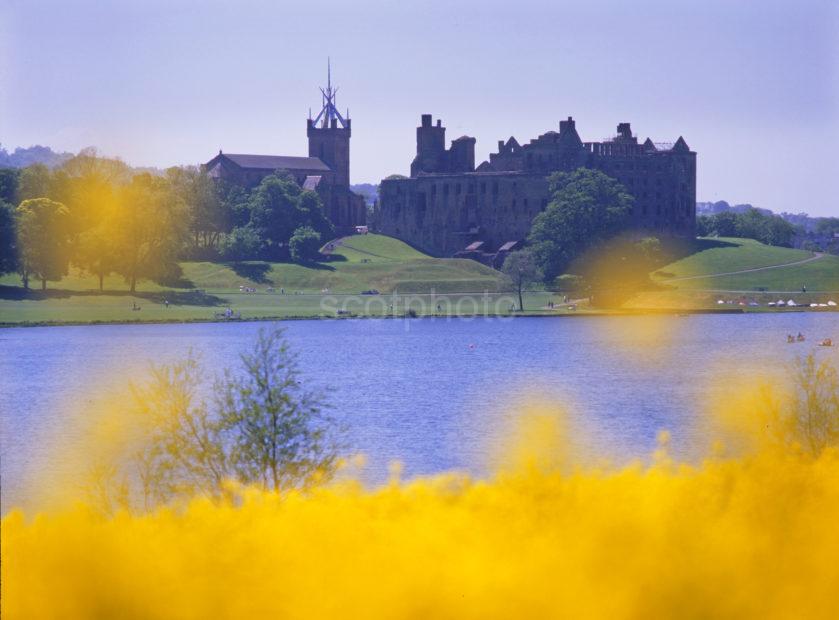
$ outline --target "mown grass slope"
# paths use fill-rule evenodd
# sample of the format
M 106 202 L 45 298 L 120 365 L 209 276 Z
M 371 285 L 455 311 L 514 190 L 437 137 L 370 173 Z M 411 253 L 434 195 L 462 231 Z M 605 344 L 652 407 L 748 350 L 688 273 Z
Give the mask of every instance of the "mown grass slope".
M 179 282 L 166 285 L 147 281 L 140 283 L 136 294 L 130 295 L 125 281 L 117 275 L 106 278 L 103 293 L 98 292 L 98 280 L 75 269 L 59 282 L 49 282 L 47 292 L 22 290 L 18 275 L 0 277 L 0 323 L 37 322 L 63 322 L 209 319 L 229 307 L 246 318 L 334 315 L 333 307 L 341 307 L 345 300 L 333 304 L 328 296 L 356 295 L 373 289 L 382 293 L 379 304 L 368 304 L 369 296 L 362 296 L 364 303 L 346 307 L 356 314 L 385 314 L 397 311 L 407 301 L 401 296 L 433 293 L 450 296 L 450 301 L 458 299 L 461 293 L 491 293 L 496 300 L 505 288 L 505 281 L 498 272 L 471 260 L 432 258 L 393 238 L 371 234 L 344 238 L 331 249 L 332 259 L 305 265 L 256 261 L 236 263 L 186 262 L 181 264 L 183 275 Z M 418 313 L 433 313 L 438 305 L 434 301 L 429 309 L 417 308 Z M 535 301 L 537 309 L 545 302 Z M 137 304 L 142 310 L 131 310 Z
M 666 281 L 671 278 L 704 276 L 765 267 L 797 262 L 811 257 L 812 253 L 806 251 L 765 245 L 755 240 L 735 238 L 720 238 L 710 239 L 697 239 L 690 254 L 657 270 L 653 275 L 657 280 Z

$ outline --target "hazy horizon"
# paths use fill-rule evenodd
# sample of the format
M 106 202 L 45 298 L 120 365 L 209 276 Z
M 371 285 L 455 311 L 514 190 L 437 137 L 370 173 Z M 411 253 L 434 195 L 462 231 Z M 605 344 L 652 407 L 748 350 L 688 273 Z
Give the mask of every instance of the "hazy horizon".
M 465 133 L 477 138 L 476 159 L 483 162 L 499 140 L 514 136 L 522 143 L 558 126 L 559 120 L 572 115 L 584 141 L 599 141 L 613 134 L 618 122 L 630 122 L 639 138 L 672 143 L 681 135 L 698 155 L 698 201 L 726 200 L 781 211 L 837 216 L 839 209 L 829 182 L 836 168 L 832 152 L 839 135 L 839 5 L 827 1 L 767 2 L 752 7 L 715 0 L 702 2 L 576 3 L 519 2 L 515 6 L 489 1 L 452 6 L 435 1 L 395 7 L 379 2 L 297 4 L 257 1 L 236 3 L 152 0 L 101 7 L 91 0 L 37 1 L 6 0 L 0 10 L 0 140 L 7 149 L 40 144 L 71 153 L 92 145 L 133 165 L 162 167 L 206 162 L 219 151 L 307 155 L 305 123 L 310 107 L 316 115 L 330 55 L 340 110 L 348 108 L 353 122 L 352 183 L 376 182 L 391 173 L 407 173 L 415 148 L 414 131 L 422 113 L 431 113 L 447 127 L 447 142 Z

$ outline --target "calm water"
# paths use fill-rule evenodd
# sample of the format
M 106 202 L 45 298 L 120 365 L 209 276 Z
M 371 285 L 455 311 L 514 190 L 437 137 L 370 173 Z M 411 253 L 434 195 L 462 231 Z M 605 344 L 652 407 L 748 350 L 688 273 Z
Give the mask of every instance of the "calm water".
M 371 483 L 384 479 L 389 461 L 400 460 L 407 476 L 458 468 L 480 474 L 504 440 L 510 420 L 528 398 L 538 394 L 570 407 L 574 424 L 588 436 L 586 445 L 592 453 L 606 453 L 618 460 L 650 454 L 660 428 L 672 431 L 674 449 L 682 458 L 692 458 L 691 448 L 704 440 L 702 399 L 710 389 L 724 390 L 718 377 L 749 373 L 753 369 L 780 368 L 800 354 L 814 350 L 813 341 L 827 336 L 839 341 L 839 314 L 805 313 L 654 318 L 482 319 L 298 321 L 284 323 L 288 338 L 298 354 L 306 383 L 323 391 L 337 416 L 348 424 L 348 444 L 368 457 L 365 476 Z M 125 388 L 129 378 L 143 378 L 150 363 L 169 363 L 183 358 L 189 349 L 199 352 L 211 373 L 236 364 L 238 353 L 249 347 L 264 323 L 26 328 L 0 330 L 0 406 L 3 509 L 27 502 L 27 481 L 33 472 L 60 473 L 63 464 L 46 435 L 59 432 L 64 448 L 72 448 L 75 437 L 70 412 L 80 411 Z M 811 341 L 787 346 L 786 333 L 803 331 Z M 838 350 L 818 349 L 818 355 L 836 358 Z

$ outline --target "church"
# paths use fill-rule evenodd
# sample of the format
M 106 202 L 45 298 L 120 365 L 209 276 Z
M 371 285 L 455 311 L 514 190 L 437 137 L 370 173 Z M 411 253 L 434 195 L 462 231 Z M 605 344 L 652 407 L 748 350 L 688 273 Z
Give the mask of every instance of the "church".
M 291 174 L 302 188 L 317 192 L 321 197 L 326 215 L 334 226 L 338 234 L 350 234 L 356 226 L 364 225 L 366 221 L 366 207 L 364 198 L 350 190 L 350 151 L 351 121 L 348 114 L 345 118 L 340 114 L 336 105 L 337 88 L 333 89 L 329 70 L 326 89 L 321 88 L 322 100 L 322 109 L 316 117 L 307 119 L 308 156 L 294 156 L 226 153 L 222 150 L 202 167 L 210 176 L 251 189 L 256 186 L 267 176 L 280 171 Z

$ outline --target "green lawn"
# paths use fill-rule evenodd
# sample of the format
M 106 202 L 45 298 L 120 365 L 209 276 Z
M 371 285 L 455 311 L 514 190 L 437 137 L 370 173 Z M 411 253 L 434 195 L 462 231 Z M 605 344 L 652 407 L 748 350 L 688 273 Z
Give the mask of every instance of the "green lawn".
M 799 304 L 823 303 L 829 300 L 839 301 L 839 257 L 829 255 L 801 264 L 788 264 L 811 258 L 812 254 L 807 251 L 766 246 L 752 239 L 697 239 L 697 251 L 656 271 L 651 277 L 662 289 L 640 293 L 626 306 L 633 308 L 720 308 L 719 299 L 732 300 L 737 304 L 742 300 L 758 302 L 764 310 L 769 301 L 792 298 Z M 716 274 L 772 266 L 774 268 L 737 274 L 713 276 Z M 675 278 L 689 276 L 693 278 L 680 280 Z M 801 293 L 806 285 L 807 293 Z
M 762 271 L 732 275 L 681 281 L 677 283 L 679 288 L 697 288 L 715 290 L 751 291 L 763 288 L 769 291 L 800 291 L 804 286 L 808 291 L 839 292 L 839 257 L 826 255 L 812 262 Z
M 750 239 L 729 238 L 697 239 L 691 254 L 657 270 L 653 275 L 656 280 L 664 282 L 675 277 L 692 277 L 710 274 L 723 273 L 795 262 L 809 258 L 812 253 L 802 250 L 769 246 Z
M 17 275 L 0 277 L 0 324 L 27 323 L 211 320 L 228 308 L 246 318 L 335 317 L 340 309 L 348 315 L 404 315 L 409 309 L 419 314 L 506 314 L 515 301 L 498 272 L 471 260 L 432 258 L 393 238 L 371 234 L 346 237 L 332 249 L 333 260 L 307 265 L 253 261 L 235 264 L 203 262 L 182 262 L 183 276 L 177 285 L 167 286 L 143 281 L 132 296 L 122 278 L 112 275 L 105 280 L 105 293 L 99 293 L 97 279 L 75 270 L 60 282 L 50 283 L 47 292 L 22 290 Z M 809 263 L 735 275 L 680 280 L 676 277 L 703 275 L 784 264 L 808 258 L 809 252 L 765 246 L 755 241 L 739 239 L 700 239 L 678 260 L 658 270 L 652 278 L 661 288 L 638 295 L 624 307 L 636 309 L 667 309 L 718 308 L 719 290 L 749 292 L 749 298 L 764 304 L 771 299 L 793 297 L 801 303 L 839 300 L 839 257 L 827 256 Z M 560 295 L 534 291 L 525 296 L 525 310 L 530 313 L 567 313 L 562 309 L 546 311 L 548 301 L 560 302 Z M 759 294 L 758 287 L 783 294 Z M 381 295 L 360 295 L 374 288 Z M 808 295 L 799 293 L 802 286 L 807 285 Z M 576 312 L 586 312 L 585 304 Z
M 431 314 L 455 312 L 466 314 L 507 311 L 512 300 L 505 292 L 504 281 L 498 272 L 471 260 L 430 258 L 396 239 L 370 234 L 346 238 L 335 248 L 333 260 L 304 266 L 295 264 L 252 261 L 236 264 L 201 262 L 182 262 L 183 276 L 178 285 L 164 286 L 151 282 L 141 282 L 135 295 L 128 294 L 126 283 L 117 275 L 106 278 L 104 293 L 99 293 L 97 279 L 74 270 L 60 282 L 50 283 L 45 294 L 38 290 L 24 292 L 16 275 L 0 277 L 0 323 L 40 322 L 145 321 L 209 319 L 229 307 L 244 318 L 335 316 L 338 308 L 357 315 L 403 314 L 409 307 L 419 314 Z M 549 294 L 534 293 L 528 296 L 528 309 L 538 312 L 548 302 Z M 382 295 L 359 295 L 372 289 L 379 291 Z

